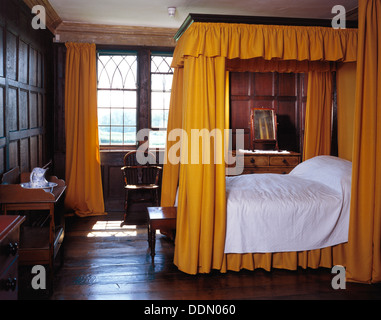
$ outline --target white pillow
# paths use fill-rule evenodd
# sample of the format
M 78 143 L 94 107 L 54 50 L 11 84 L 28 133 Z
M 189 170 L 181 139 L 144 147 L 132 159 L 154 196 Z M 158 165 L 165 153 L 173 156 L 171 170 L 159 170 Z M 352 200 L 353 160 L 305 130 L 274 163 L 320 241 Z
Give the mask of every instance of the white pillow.
M 289 174 L 302 178 L 322 183 L 341 193 L 343 192 L 343 188 L 350 188 L 351 183 L 352 167 L 352 163 L 347 160 L 332 156 L 319 156 L 312 158 L 305 161 L 296 166 Z

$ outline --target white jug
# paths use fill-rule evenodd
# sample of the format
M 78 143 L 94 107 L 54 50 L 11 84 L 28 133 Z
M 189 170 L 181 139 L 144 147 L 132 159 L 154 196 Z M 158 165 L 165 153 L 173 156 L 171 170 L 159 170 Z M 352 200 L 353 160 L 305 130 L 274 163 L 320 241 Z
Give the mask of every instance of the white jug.
M 35 168 L 34 168 L 30 175 L 30 183 L 32 188 L 42 188 L 48 186 L 49 183 L 48 182 L 45 178 L 45 172 L 48 170 L 41 168 L 37 167 Z

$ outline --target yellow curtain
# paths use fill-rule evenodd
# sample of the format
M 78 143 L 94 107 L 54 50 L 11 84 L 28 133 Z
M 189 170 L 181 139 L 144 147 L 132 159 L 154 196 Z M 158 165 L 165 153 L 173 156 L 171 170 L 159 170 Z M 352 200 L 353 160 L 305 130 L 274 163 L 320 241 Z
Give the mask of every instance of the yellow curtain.
M 352 161 L 353 143 L 353 129 L 355 105 L 356 77 L 356 62 L 351 62 L 349 63 L 344 63 L 337 68 L 336 79 L 337 87 L 337 120 L 338 142 L 338 157 L 351 161 Z
M 251 59 L 227 59 L 226 64 L 226 68 L 228 71 L 241 72 L 268 72 L 291 73 L 306 73 L 312 71 L 327 72 L 336 70 L 336 62 L 324 61 L 311 61 L 305 60 L 301 61 L 295 60 L 280 60 L 278 59 L 266 60 L 262 58 L 255 58 Z
M 319 155 L 330 155 L 331 151 L 331 142 L 332 96 L 332 74 L 329 72 L 308 72 L 308 82 L 307 97 L 305 121 L 304 147 L 303 152 L 303 161 Z
M 224 255 L 226 207 L 225 188 L 224 140 L 225 118 L 225 59 L 220 57 L 210 58 L 201 56 L 197 58 L 189 57 L 184 61 L 183 94 L 184 120 L 183 128 L 188 137 L 188 141 L 183 141 L 182 148 L 187 155 L 185 162 L 180 164 L 179 196 L 178 200 L 177 223 L 174 262 L 180 270 L 190 274 L 207 273 L 214 269 L 221 269 Z M 219 139 L 210 139 L 210 144 L 198 138 L 197 134 L 204 129 L 211 131 L 217 129 L 217 135 L 220 134 Z M 220 158 L 220 164 L 215 164 L 214 157 Z
M 381 281 L 381 172 L 381 50 L 381 0 L 364 0 L 359 2 L 359 35 L 357 69 L 353 157 L 352 189 L 350 223 L 348 247 L 349 252 L 347 270 L 347 277 L 348 281 L 364 282 L 368 283 Z
M 105 214 L 101 176 L 98 133 L 97 108 L 97 86 L 96 63 L 96 49 L 94 44 L 67 43 L 65 91 L 65 121 L 66 143 L 66 172 L 65 176 L 67 187 L 65 202 L 66 207 L 73 210 L 79 216 L 83 217 L 91 215 L 98 215 Z
M 208 23 L 194 22 L 187 30 L 178 41 L 173 59 L 173 65 L 181 67 L 186 56 L 197 57 L 201 55 L 212 57 L 220 56 L 229 59 L 249 59 L 262 57 L 267 60 L 277 59 L 281 60 L 338 61 L 356 61 L 357 51 L 357 29 L 336 29 L 325 27 L 309 27 L 262 25 L 234 24 L 224 23 Z
M 162 180 L 166 182 L 163 185 L 161 197 L 161 206 L 166 207 L 173 206 L 175 202 L 176 194 L 178 186 L 181 151 L 181 133 L 183 121 L 183 68 L 175 68 L 172 84 L 171 92 L 170 105 L 168 117 L 166 145 L 165 157 Z
M 356 61 L 357 30 L 335 30 L 331 28 L 309 27 L 260 26 L 256 25 L 231 24 L 193 23 L 179 40 L 175 50 L 172 67 L 182 71 L 183 83 L 178 79 L 173 83 L 170 116 L 173 112 L 173 117 L 168 129 L 168 135 L 171 128 L 183 128 L 189 137 L 186 142 L 183 138 L 181 151 L 188 162 L 195 158 L 200 160 L 200 151 L 195 157 L 189 142 L 192 129 L 222 129 L 228 126 L 224 100 L 228 97 L 225 79 L 226 59 L 242 59 L 263 58 L 267 60 L 278 59 L 324 61 Z M 185 161 L 180 164 L 180 172 L 178 176 L 179 193 L 178 202 L 177 227 L 174 263 L 185 273 L 209 272 L 212 267 L 221 271 L 247 269 L 259 267 L 281 267 L 295 269 L 299 266 L 331 266 L 333 261 L 344 261 L 343 245 L 311 252 L 261 255 L 253 254 L 243 255 L 239 254 L 225 255 L 224 250 L 226 220 L 225 177 L 225 164 L 192 164 Z M 177 184 L 176 166 L 168 162 L 164 167 L 162 204 L 173 205 Z M 167 142 L 166 155 L 170 152 L 170 143 Z M 208 153 L 213 154 L 215 150 L 209 148 Z
M 345 265 L 346 257 L 346 244 L 342 244 L 337 246 L 314 250 L 295 252 L 261 253 L 233 254 L 227 254 L 221 272 L 226 272 L 227 270 L 238 271 L 244 269 L 252 271 L 259 268 L 269 271 L 275 268 L 290 270 L 296 270 L 299 268 L 330 268 L 334 265 Z

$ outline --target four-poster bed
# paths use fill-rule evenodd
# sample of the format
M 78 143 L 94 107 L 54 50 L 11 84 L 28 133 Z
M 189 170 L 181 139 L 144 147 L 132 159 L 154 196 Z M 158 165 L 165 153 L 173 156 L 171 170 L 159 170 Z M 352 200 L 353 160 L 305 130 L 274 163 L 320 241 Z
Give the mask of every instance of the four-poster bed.
M 304 65 L 309 73 L 309 84 L 307 97 L 306 133 L 304 148 L 304 160 L 330 152 L 330 114 L 332 85 L 331 68 L 337 62 L 344 63 L 357 61 L 357 29 L 335 30 L 329 27 L 257 25 L 230 23 L 205 23 L 193 22 L 180 37 L 174 53 L 173 65 L 175 69 L 168 124 L 168 131 L 177 128 L 182 128 L 189 134 L 192 129 L 223 130 L 228 128 L 228 81 L 226 65 L 229 60 L 240 60 L 243 64 L 257 59 L 264 65 L 292 64 L 299 68 Z M 282 268 L 287 269 L 329 267 L 339 264 L 346 266 L 348 261 L 354 262 L 357 251 L 345 244 L 313 250 L 288 252 L 228 254 L 224 252 L 226 229 L 226 189 L 224 164 L 168 164 L 164 166 L 163 179 L 162 206 L 173 206 L 178 185 L 178 212 L 174 262 L 179 269 L 190 274 L 207 273 L 214 269 L 222 271 L 263 268 L 267 270 L 274 268 Z M 351 212 L 350 237 L 355 227 L 353 223 L 354 217 Z M 167 150 L 179 141 L 167 141 Z M 188 148 L 188 157 L 191 149 L 182 140 L 182 150 Z M 211 148 L 208 152 L 212 154 L 224 151 Z M 360 174 L 356 163 L 354 176 Z

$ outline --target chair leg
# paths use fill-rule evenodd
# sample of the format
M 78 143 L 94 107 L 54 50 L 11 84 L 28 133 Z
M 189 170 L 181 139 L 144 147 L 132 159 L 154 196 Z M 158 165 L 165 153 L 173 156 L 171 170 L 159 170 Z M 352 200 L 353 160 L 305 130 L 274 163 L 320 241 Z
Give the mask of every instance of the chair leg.
M 158 197 L 158 193 L 157 189 L 155 189 L 151 190 L 152 205 L 158 207 L 159 205 Z
M 126 225 L 127 216 L 128 204 L 128 200 L 129 194 L 127 189 L 125 189 L 125 194 L 124 211 L 124 215 L 123 220 L 120 226 L 122 227 L 125 223 Z
M 148 221 L 147 225 L 147 229 L 148 241 L 149 248 L 151 248 L 151 234 L 150 225 L 150 221 Z M 148 219 L 149 220 L 149 216 Z
M 155 189 L 155 203 L 158 208 L 160 204 L 159 195 L 158 189 Z

